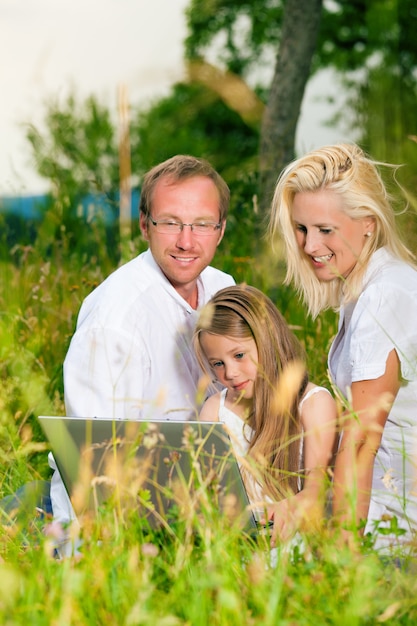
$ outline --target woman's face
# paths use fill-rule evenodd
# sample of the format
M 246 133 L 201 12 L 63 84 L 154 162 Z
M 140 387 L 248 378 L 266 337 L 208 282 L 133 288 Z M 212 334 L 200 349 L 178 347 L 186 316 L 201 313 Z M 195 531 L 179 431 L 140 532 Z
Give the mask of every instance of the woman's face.
M 330 281 L 337 277 L 346 278 L 353 269 L 366 241 L 367 233 L 374 231 L 374 224 L 372 218 L 353 220 L 343 212 L 341 197 L 334 192 L 329 190 L 321 190 L 312 192 L 300 192 L 295 194 L 292 210 L 292 214 L 297 242 L 302 254 L 307 257 L 318 279 L 322 281 Z

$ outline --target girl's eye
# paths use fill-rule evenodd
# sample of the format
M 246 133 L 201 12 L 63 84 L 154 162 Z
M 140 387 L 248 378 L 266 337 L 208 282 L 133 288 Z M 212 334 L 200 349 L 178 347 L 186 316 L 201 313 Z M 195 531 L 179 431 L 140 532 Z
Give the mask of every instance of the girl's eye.
M 223 362 L 219 361 L 215 361 L 217 362 L 213 362 L 211 365 L 212 368 L 217 368 L 222 366 L 223 364 Z
M 237 353 L 235 356 L 236 359 L 242 359 L 244 357 L 244 353 L 243 352 L 241 353 Z
M 332 231 L 332 229 L 328 228 L 320 228 L 320 231 L 321 233 L 326 235 L 331 233 Z

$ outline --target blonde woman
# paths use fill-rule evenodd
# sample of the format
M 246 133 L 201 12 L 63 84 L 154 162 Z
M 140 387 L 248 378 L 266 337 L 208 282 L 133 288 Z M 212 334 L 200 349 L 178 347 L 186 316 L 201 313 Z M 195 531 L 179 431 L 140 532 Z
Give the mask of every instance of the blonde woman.
M 413 256 L 401 240 L 396 227 L 394 211 L 379 171 L 380 166 L 354 144 L 340 144 L 315 150 L 290 164 L 279 177 L 273 200 L 270 228 L 272 234 L 279 233 L 284 241 L 288 266 L 286 281 L 293 282 L 313 318 L 327 308 L 340 309 L 339 328 L 329 353 L 329 371 L 345 403 L 341 440 L 335 464 L 334 481 L 334 512 L 346 530 L 376 531 L 376 547 L 385 547 L 411 541 L 417 526 L 416 458 L 417 446 L 417 274 Z
M 318 503 L 324 500 L 327 472 L 332 455 L 335 438 L 336 404 L 328 390 L 309 382 L 304 363 L 304 354 L 298 341 L 270 299 L 253 287 L 240 285 L 220 290 L 201 311 L 194 335 L 194 347 L 202 369 L 225 388 L 208 399 L 201 410 L 200 419 L 212 421 L 222 420 L 228 429 L 238 457 L 247 461 L 242 464 L 249 494 L 254 507 L 262 518 L 266 509 L 273 524 L 272 541 L 289 539 L 302 525 L 304 520 L 316 514 Z

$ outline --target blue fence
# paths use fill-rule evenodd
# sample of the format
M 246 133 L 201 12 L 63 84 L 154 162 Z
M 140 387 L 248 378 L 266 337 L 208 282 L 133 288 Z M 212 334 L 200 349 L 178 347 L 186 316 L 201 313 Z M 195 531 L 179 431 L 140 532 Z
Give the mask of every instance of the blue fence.
M 89 194 L 84 197 L 72 207 L 73 215 L 88 222 L 99 219 L 107 224 L 111 223 L 118 218 L 119 212 L 119 193 L 115 193 L 113 199 L 104 194 Z M 30 196 L 6 196 L 0 197 L 0 214 L 17 216 L 26 220 L 41 221 L 47 209 L 51 204 L 51 198 L 47 195 L 32 195 Z M 133 190 L 131 197 L 131 214 L 132 220 L 138 220 L 139 190 Z

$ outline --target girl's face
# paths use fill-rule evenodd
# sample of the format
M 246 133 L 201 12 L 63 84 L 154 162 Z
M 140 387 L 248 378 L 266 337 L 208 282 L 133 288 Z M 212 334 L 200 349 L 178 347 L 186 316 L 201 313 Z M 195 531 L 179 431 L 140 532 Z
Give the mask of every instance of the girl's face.
M 222 384 L 231 392 L 232 400 L 238 400 L 242 398 L 249 399 L 253 399 L 254 388 L 254 384 L 258 371 L 258 353 L 255 341 L 251 338 L 243 339 L 218 335 L 207 332 L 202 332 L 200 339 L 201 346 L 209 364 L 217 380 Z
M 356 265 L 359 256 L 366 241 L 367 233 L 373 231 L 374 227 L 372 218 L 354 220 L 344 213 L 341 198 L 335 192 L 325 189 L 313 192 L 298 192 L 294 197 L 292 212 L 298 246 L 302 252 L 307 256 L 318 279 L 324 281 L 329 281 L 337 277 L 346 278 Z

